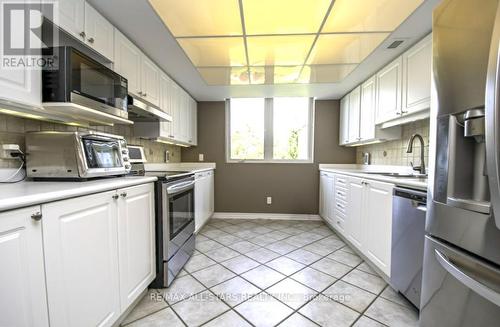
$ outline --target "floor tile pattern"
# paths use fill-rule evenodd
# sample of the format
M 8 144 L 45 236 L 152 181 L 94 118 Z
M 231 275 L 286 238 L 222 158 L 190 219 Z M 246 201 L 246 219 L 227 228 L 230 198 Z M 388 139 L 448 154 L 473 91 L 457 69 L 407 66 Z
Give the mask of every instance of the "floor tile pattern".
M 321 221 L 211 219 L 197 236 L 195 253 L 176 279 L 168 289 L 150 290 L 124 320 L 122 326 L 146 327 L 153 326 L 216 326 L 220 327 L 275 326 L 285 327 L 302 326 L 418 326 L 418 313 L 412 305 L 386 284 L 384 280 L 328 227 Z

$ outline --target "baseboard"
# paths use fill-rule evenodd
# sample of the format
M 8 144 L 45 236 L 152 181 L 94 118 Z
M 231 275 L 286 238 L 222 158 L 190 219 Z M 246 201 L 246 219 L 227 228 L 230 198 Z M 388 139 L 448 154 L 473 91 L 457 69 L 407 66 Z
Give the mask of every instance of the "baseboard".
M 271 213 L 242 213 L 220 212 L 215 212 L 211 218 L 218 219 L 260 219 L 283 220 L 310 220 L 315 221 L 322 220 L 319 215 L 315 214 L 293 214 Z

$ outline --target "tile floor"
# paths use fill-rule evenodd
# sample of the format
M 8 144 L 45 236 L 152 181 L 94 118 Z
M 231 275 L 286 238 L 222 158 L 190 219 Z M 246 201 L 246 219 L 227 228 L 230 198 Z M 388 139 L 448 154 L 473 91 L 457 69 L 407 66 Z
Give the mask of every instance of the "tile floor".
M 170 287 L 163 290 L 151 290 L 124 320 L 122 326 L 134 327 L 141 326 L 215 326 L 219 327 L 260 326 L 306 327 L 311 326 L 418 326 L 418 313 L 405 299 L 395 292 L 351 249 L 321 221 L 233 220 L 212 219 L 197 236 L 195 253 Z

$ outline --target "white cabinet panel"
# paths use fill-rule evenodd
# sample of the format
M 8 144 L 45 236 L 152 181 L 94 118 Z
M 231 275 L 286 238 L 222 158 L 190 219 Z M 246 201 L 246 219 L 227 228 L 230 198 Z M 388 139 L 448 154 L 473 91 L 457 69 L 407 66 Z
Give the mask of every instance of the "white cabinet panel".
M 403 104 L 402 113 L 404 114 L 416 112 L 430 108 L 431 76 L 432 50 L 432 34 L 430 34 L 402 55 L 403 64 L 403 89 L 402 100 Z
M 364 185 L 362 179 L 353 177 L 348 177 L 348 191 L 349 201 L 347 204 L 347 210 L 348 214 L 347 217 L 347 232 L 348 238 L 359 250 L 363 251 L 364 241 L 364 224 L 363 217 Z
M 166 113 L 172 116 L 171 95 L 171 88 L 170 84 L 174 82 L 164 73 L 160 73 L 160 109 Z M 173 122 L 160 121 L 160 136 L 167 138 L 172 138 L 172 128 Z
M 196 182 L 195 183 L 195 231 L 198 231 L 206 222 L 212 215 L 214 210 L 214 173 L 211 169 L 211 171 L 200 172 L 195 175 Z
M 325 172 L 320 172 L 320 202 L 319 206 L 320 216 L 333 226 L 334 223 L 333 215 L 334 203 L 334 174 Z
M 360 136 L 361 140 L 369 140 L 375 138 L 375 121 L 376 87 L 376 79 L 374 75 L 372 78 L 371 78 L 361 85 L 361 98 L 360 121 Z
M 341 99 L 340 104 L 339 133 L 339 143 L 340 145 L 344 145 L 349 143 L 349 95 L 346 95 Z
M 114 57 L 114 26 L 108 21 L 91 6 L 87 3 L 85 3 L 85 42 L 91 47 L 105 57 L 113 61 Z
M 50 203 L 42 206 L 43 218 L 44 247 L 50 322 L 51 327 L 80 326 L 111 326 L 120 314 L 119 268 L 118 263 L 117 232 L 117 199 L 113 199 L 116 191 L 111 191 L 93 195 Z
M 397 118 L 401 115 L 402 91 L 401 93 L 402 81 L 402 58 L 399 57 L 376 74 L 377 103 L 376 108 L 376 123 L 378 124 Z
M 44 327 L 49 325 L 47 303 L 46 298 L 45 275 L 43 257 L 42 230 L 42 222 L 34 220 L 30 217 L 40 211 L 40 207 L 36 206 L 17 210 L 0 213 L 0 260 L 1 264 L 0 275 L 0 326 L 32 327 Z
M 153 184 L 147 184 L 118 190 L 120 197 L 118 203 L 119 207 L 118 214 L 118 240 L 120 275 L 120 285 L 121 307 L 123 311 L 137 299 L 137 298 L 156 276 L 155 259 L 155 250 L 154 191 Z
M 146 100 L 154 105 L 159 106 L 160 96 L 160 71 L 158 67 L 149 59 L 143 55 L 142 58 L 141 73 L 142 97 Z
M 356 142 L 360 140 L 360 118 L 361 96 L 361 89 L 358 85 L 349 95 L 349 131 L 348 136 L 349 134 L 349 143 Z
M 366 236 L 366 254 L 372 261 L 378 267 L 390 278 L 391 249 L 392 227 L 392 197 L 393 185 L 385 183 L 376 182 L 368 180 L 366 190 L 366 198 L 363 204 L 364 212 L 365 227 L 367 231 Z
M 188 95 L 189 111 L 189 115 L 188 128 L 189 132 L 188 143 L 191 145 L 197 145 L 197 102 Z
M 59 12 L 59 26 L 66 31 L 78 39 L 84 41 L 85 39 L 85 0 L 58 0 Z
M 141 73 L 142 53 L 132 42 L 116 29 L 115 28 L 114 45 L 114 68 L 116 72 L 128 79 L 128 92 L 138 97 L 141 90 Z

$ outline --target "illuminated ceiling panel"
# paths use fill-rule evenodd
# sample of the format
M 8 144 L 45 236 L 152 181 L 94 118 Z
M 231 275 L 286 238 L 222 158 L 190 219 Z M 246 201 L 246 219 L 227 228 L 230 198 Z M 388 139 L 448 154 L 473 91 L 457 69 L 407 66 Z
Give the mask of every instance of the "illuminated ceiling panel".
M 359 63 L 365 59 L 390 33 L 368 33 L 366 34 L 330 34 L 320 35 L 308 60 L 308 64 L 346 64 Z
M 201 67 L 197 69 L 201 75 L 208 85 L 248 85 L 249 81 L 248 68 L 246 67 Z
M 314 40 L 314 35 L 302 35 L 300 36 L 267 36 L 247 37 L 247 44 L 249 60 L 249 66 L 255 66 L 284 65 L 302 65 L 304 62 Z
M 237 85 L 307 83 L 333 83 L 341 81 L 375 50 L 398 26 L 426 0 L 238 0 L 149 0 L 151 6 L 169 29 L 202 77 L 208 85 Z
M 192 62 L 196 67 L 205 66 L 246 66 L 246 57 L 243 37 L 220 37 L 218 38 L 186 38 L 178 39 L 178 42 Z
M 306 84 L 313 83 L 334 83 L 339 82 L 342 80 L 358 66 L 355 64 L 351 64 L 347 65 L 305 65 L 297 82 Z
M 425 0 L 335 0 L 333 7 L 322 31 L 323 33 L 328 32 L 355 32 L 378 31 L 393 31 Z
M 243 9 L 245 21 L 246 35 L 279 34 L 317 33 L 331 3 L 331 0 L 288 0 L 284 2 L 283 0 L 243 0 Z
M 242 26 L 238 1 L 232 0 L 149 0 L 150 3 L 175 37 L 186 36 L 203 36 L 226 35 L 242 35 Z

